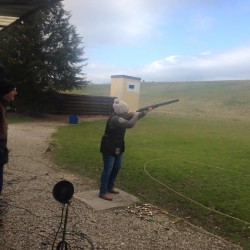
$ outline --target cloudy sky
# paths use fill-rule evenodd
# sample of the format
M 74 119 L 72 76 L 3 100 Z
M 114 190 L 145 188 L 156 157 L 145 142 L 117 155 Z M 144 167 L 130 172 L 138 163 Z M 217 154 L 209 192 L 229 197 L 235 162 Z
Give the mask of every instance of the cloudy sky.
M 85 46 L 84 50 L 87 61 L 87 66 L 83 68 L 83 72 L 87 74 L 87 79 L 93 83 L 111 83 L 111 75 L 126 75 L 138 77 L 145 81 L 164 81 L 217 80 L 250 79 L 250 0 L 64 0 L 64 8 L 72 13 L 71 23 L 76 26 L 77 33 L 81 36 Z

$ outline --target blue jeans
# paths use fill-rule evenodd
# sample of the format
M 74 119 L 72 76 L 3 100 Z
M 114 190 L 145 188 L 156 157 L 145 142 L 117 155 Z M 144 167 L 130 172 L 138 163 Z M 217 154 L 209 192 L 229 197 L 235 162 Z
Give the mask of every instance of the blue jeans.
M 2 165 L 0 165 L 0 194 L 1 194 L 3 187 L 3 170 L 4 166 Z
M 114 184 L 119 171 L 121 167 L 122 161 L 122 156 L 120 155 L 112 156 L 114 155 L 103 155 L 103 160 L 104 168 L 101 177 L 100 193 L 98 194 L 102 195 L 106 194 L 106 193 L 114 188 Z

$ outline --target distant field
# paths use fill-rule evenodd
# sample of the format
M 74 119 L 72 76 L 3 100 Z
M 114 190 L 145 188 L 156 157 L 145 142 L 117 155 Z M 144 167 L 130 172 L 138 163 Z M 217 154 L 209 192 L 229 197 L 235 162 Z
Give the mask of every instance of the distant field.
M 222 119 L 222 118 L 250 120 L 250 116 L 249 112 L 250 108 L 250 80 L 244 81 L 233 81 L 189 82 L 147 83 L 142 83 L 141 86 L 140 107 L 176 98 L 179 98 L 181 102 L 160 108 L 158 112 L 166 112 L 173 115 L 194 117 Z M 94 95 L 109 96 L 110 92 L 110 84 L 102 84 L 100 85 L 92 85 L 84 87 L 82 90 L 77 91 L 77 93 L 82 94 Z

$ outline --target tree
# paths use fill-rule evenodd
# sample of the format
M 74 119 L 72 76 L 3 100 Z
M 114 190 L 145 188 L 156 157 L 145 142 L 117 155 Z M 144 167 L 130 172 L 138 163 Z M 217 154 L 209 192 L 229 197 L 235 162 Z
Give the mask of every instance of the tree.
M 61 3 L 56 3 L 48 9 L 41 10 L 33 15 L 28 16 L 21 24 L 14 25 L 1 34 L 0 58 L 4 62 L 7 76 L 17 85 L 19 94 L 17 97 L 17 109 L 21 112 L 26 112 L 34 114 L 38 114 L 42 112 L 46 112 L 46 108 L 50 105 L 48 94 L 52 91 L 58 91 L 71 90 L 78 88 L 87 83 L 82 72 L 82 67 L 87 65 L 83 63 L 88 59 L 83 58 L 84 52 L 84 48 L 82 45 L 82 39 L 76 32 L 76 28 L 70 24 L 70 13 L 64 10 Z

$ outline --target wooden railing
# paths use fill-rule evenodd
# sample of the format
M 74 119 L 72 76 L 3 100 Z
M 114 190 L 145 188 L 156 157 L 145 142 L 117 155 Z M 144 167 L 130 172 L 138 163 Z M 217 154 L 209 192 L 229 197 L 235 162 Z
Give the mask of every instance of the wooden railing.
M 115 97 L 99 96 L 84 95 L 68 94 L 60 94 L 58 93 L 53 95 L 53 108 L 50 112 L 56 114 L 79 115 L 109 115 L 112 111 L 112 107 Z

